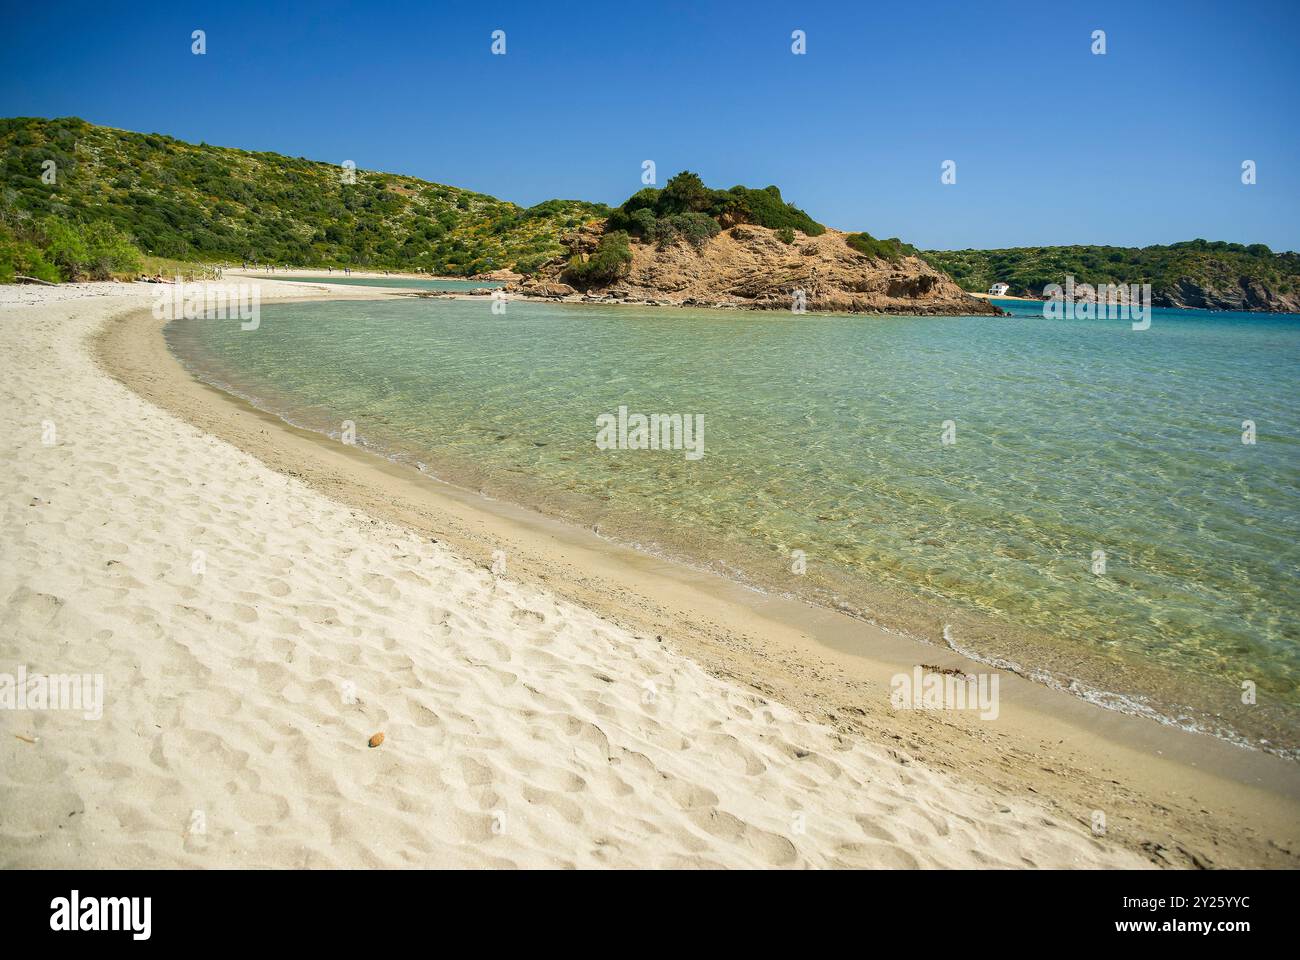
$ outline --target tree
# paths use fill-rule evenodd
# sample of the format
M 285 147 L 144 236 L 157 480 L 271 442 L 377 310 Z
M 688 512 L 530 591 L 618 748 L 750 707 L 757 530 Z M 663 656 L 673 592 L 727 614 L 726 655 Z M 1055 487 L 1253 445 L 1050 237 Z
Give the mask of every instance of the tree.
M 708 211 L 712 203 L 714 193 L 708 189 L 698 175 L 689 171 L 683 171 L 669 180 L 664 189 L 660 198 L 658 212 L 662 215 L 667 214 Z

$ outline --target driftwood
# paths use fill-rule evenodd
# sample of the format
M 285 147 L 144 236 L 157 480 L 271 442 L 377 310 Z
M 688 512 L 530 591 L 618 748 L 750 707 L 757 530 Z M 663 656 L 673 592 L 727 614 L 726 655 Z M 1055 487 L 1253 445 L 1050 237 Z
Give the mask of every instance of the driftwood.
M 37 278 L 20 275 L 15 275 L 15 280 L 20 281 L 39 284 L 49 286 L 56 286 L 57 284 Z

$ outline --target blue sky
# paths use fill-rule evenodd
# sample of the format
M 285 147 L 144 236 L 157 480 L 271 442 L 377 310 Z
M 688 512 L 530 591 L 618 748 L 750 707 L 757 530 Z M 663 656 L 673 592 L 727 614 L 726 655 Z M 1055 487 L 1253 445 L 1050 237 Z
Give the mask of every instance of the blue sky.
M 369 4 L 137 3 L 116 12 L 100 4 L 12 4 L 0 42 L 0 116 L 75 116 L 116 127 L 415 175 L 529 204 L 557 196 L 617 203 L 640 187 L 641 161 L 655 160 L 660 184 L 682 167 L 697 171 L 711 186 L 778 184 L 785 196 L 831 226 L 902 238 L 927 249 L 1067 243 L 1151 244 L 1201 237 L 1300 249 L 1300 1 L 1148 2 L 700 3 L 451 3 Z M 207 55 L 189 52 L 194 29 L 207 31 Z M 1107 31 L 1107 55 L 1089 52 L 1094 29 Z M 1242 186 L 1241 162 L 1257 162 L 1258 184 Z M 507 54 L 491 55 L 491 32 L 506 30 Z M 957 184 L 940 184 L 942 161 L 957 162 Z M 794 29 L 807 32 L 807 54 L 790 53 Z

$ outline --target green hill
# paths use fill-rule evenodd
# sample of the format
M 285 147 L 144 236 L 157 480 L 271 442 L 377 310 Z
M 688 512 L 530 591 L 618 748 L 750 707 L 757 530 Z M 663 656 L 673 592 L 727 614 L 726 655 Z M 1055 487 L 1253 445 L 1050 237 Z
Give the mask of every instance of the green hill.
M 143 255 L 186 262 L 249 261 L 306 266 L 334 265 L 467 275 L 508 267 L 527 274 L 566 252 L 561 239 L 586 224 L 608 220 L 607 229 L 659 244 L 700 243 L 735 223 L 768 226 L 790 243 L 796 231 L 815 237 L 827 229 L 781 197 L 778 187 L 710 189 L 692 172 L 679 173 L 661 189 L 641 189 L 617 209 L 577 200 L 550 200 L 527 209 L 483 194 L 399 175 L 360 170 L 299 158 L 187 143 L 162 135 L 120 131 L 76 119 L 0 118 L 0 283 L 17 273 L 51 280 L 109 276 L 138 270 Z M 921 255 L 969 291 L 981 292 L 997 281 L 1009 283 L 1012 296 L 1041 296 L 1045 286 L 1072 274 L 1080 283 L 1152 283 L 1155 305 L 1300 312 L 1300 253 L 1273 253 L 1267 246 L 1197 241 L 1141 248 L 1074 246 L 925 252 Z M 892 261 L 915 252 L 908 244 L 860 233 L 848 236 L 854 248 Z M 54 183 L 42 179 L 53 160 Z
M 251 260 L 302 265 L 346 265 L 467 275 L 510 266 L 526 272 L 563 251 L 558 237 L 586 222 L 608 216 L 607 206 L 579 201 L 551 200 L 528 209 L 479 193 L 404 176 L 357 170 L 351 184 L 341 166 L 298 158 L 186 143 L 158 134 L 140 134 L 93 125 L 75 118 L 55 119 L 0 119 L 0 228 L 21 235 L 49 217 L 73 225 L 110 224 L 148 254 L 184 261 Z M 53 185 L 42 182 L 43 163 L 54 160 L 58 177 Z
M 987 250 L 925 251 L 922 255 L 968 291 L 984 292 L 997 281 L 1008 283 L 1011 296 L 1042 297 L 1046 284 L 1062 284 L 1066 275 L 1073 275 L 1079 284 L 1152 284 L 1153 304 L 1161 306 L 1249 310 L 1300 311 L 1300 253 L 1274 253 L 1266 246 L 1197 240 L 1166 245 L 1137 248 L 1098 246 L 1033 247 Z

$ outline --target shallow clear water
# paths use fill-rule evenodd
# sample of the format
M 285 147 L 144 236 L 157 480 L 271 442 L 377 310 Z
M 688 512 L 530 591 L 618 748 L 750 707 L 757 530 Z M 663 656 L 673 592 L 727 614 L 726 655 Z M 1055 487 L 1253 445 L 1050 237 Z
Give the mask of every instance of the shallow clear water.
M 1286 748 L 1295 743 L 1300 705 L 1300 639 L 1297 535 L 1300 531 L 1300 317 L 1158 311 L 1146 332 L 1116 320 L 1045 321 L 1032 306 L 1005 318 L 847 317 L 514 302 L 499 316 L 487 302 L 402 300 L 266 305 L 257 331 L 241 332 L 237 322 L 181 321 L 168 327 L 170 345 L 196 373 L 304 426 L 337 435 L 344 420 L 354 421 L 360 441 L 442 476 L 591 525 L 608 535 L 671 553 L 764 587 L 837 604 L 936 642 L 945 622 L 964 648 L 1091 688 L 1118 692 L 1168 718 Z M 704 415 L 704 457 L 690 461 L 681 450 L 597 450 L 597 418 L 622 406 L 634 413 Z M 1243 680 L 1257 684 L 1259 704 L 1240 704 Z M 1257 424 L 1258 442 L 1242 444 L 1243 419 Z M 1094 551 L 1105 551 L 1105 574 L 1093 573 Z M 793 573 L 796 549 L 806 554 L 806 574 Z M 952 421 L 956 443 L 943 444 L 944 421 Z

